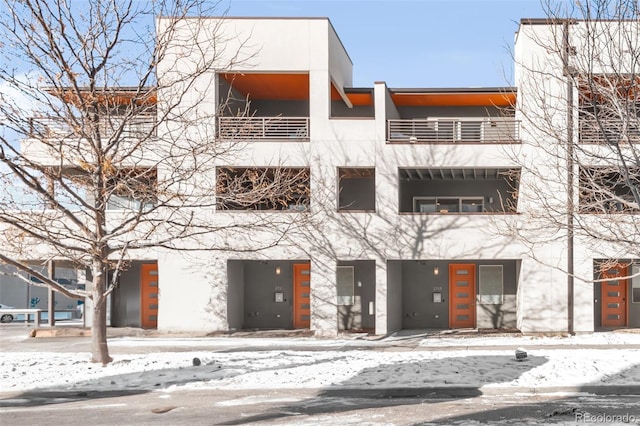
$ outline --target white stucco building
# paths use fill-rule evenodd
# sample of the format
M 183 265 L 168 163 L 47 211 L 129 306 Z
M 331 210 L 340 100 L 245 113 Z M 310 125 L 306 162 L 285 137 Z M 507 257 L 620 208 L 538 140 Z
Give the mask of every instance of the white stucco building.
M 214 135 L 202 129 L 203 137 L 242 143 L 243 149 L 214 165 L 218 181 L 253 169 L 269 176 L 282 168 L 295 171 L 301 190 L 288 195 L 286 203 L 237 203 L 217 185 L 218 205 L 200 213 L 222 223 L 249 223 L 269 217 L 294 224 L 275 246 L 264 248 L 278 231 L 238 236 L 232 245 L 245 249 L 260 248 L 259 252 L 206 250 L 234 237 L 231 232 L 200 241 L 202 251 L 152 250 L 133 260 L 112 296 L 111 325 L 155 327 L 163 330 L 310 329 L 323 336 L 346 330 L 362 330 L 383 334 L 401 329 L 516 328 L 526 332 L 589 332 L 605 327 L 640 327 L 640 277 L 616 280 L 616 297 L 608 286 L 591 281 L 600 276 L 596 263 L 604 259 L 618 259 L 621 266 L 611 273 L 622 277 L 638 272 L 638 253 L 608 242 L 609 248 L 576 236 L 570 262 L 565 228 L 536 228 L 544 216 L 533 214 L 542 207 L 557 206 L 560 224 L 567 204 L 566 161 L 557 151 L 543 148 L 559 143 L 538 125 L 546 113 L 539 103 L 541 86 L 554 110 L 553 124 L 566 130 L 576 105 L 568 106 L 562 66 L 538 40 L 554 36 L 562 24 L 523 20 L 515 39 L 515 87 L 475 88 L 390 88 L 381 80 L 368 87 L 352 88 L 352 61 L 330 21 L 324 18 L 210 18 L 200 26 L 183 25 L 174 55 L 168 55 L 158 66 L 159 79 L 172 79 L 182 68 L 186 40 L 197 40 L 207 26 L 223 35 L 224 49 L 212 45 L 203 55 L 220 55 L 220 61 L 235 66 L 200 76 L 199 83 L 180 90 L 187 103 L 206 91 L 205 104 L 217 112 Z M 158 92 L 158 115 L 177 92 Z M 168 122 L 166 132 L 199 131 Z M 528 244 L 513 234 L 513 228 L 532 236 Z M 566 269 L 571 263 L 577 279 L 568 284 Z M 548 81 L 539 80 L 541 71 L 547 72 Z M 249 115 L 237 117 L 237 110 L 247 110 Z M 545 181 L 538 176 L 560 176 Z M 234 62 L 227 54 L 243 58 Z

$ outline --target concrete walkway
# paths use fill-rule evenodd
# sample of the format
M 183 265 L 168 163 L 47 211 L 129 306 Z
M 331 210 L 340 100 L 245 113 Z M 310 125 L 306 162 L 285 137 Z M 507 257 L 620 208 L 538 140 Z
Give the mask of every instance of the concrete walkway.
M 285 330 L 249 331 L 208 335 L 200 333 L 173 333 L 126 327 L 122 328 L 107 328 L 111 353 L 182 352 L 202 350 L 246 351 L 279 350 L 323 351 L 336 350 L 414 351 L 507 350 L 524 346 L 529 349 L 591 349 L 595 350 L 640 349 L 640 340 L 635 338 L 639 343 L 581 344 L 561 339 L 555 344 L 537 344 L 535 337 L 543 337 L 543 335 L 527 335 L 535 338 L 522 343 L 522 333 L 484 332 L 466 330 L 461 332 L 422 330 L 404 330 L 388 336 L 379 336 L 362 334 L 346 334 L 336 338 L 318 338 L 311 336 L 308 330 Z M 14 323 L 0 325 L 0 352 L 84 352 L 90 349 L 90 330 L 78 324 L 64 325 L 60 321 L 54 329 L 47 326 L 37 328 Z M 474 344 L 475 338 L 499 338 L 499 344 Z M 626 329 L 615 333 L 640 335 L 640 329 Z M 442 344 L 443 339 L 447 339 L 447 344 Z

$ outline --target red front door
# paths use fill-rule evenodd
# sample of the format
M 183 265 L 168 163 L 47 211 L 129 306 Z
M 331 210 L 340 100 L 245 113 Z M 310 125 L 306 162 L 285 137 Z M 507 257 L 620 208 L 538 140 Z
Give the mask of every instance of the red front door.
M 619 279 L 619 277 L 624 277 L 628 276 L 628 266 L 624 265 L 617 265 L 601 273 L 601 279 L 608 279 L 606 281 L 601 282 L 601 302 L 602 306 L 601 313 L 602 327 L 618 327 L 627 325 L 627 293 L 628 279 Z
M 298 329 L 305 328 L 310 328 L 310 263 L 299 263 L 293 264 L 294 303 L 293 309 L 294 321 L 294 328 Z
M 475 328 L 476 324 L 476 268 L 474 264 L 449 264 L 449 327 L 453 329 L 456 328 Z
M 141 328 L 157 328 L 158 306 L 159 287 L 158 286 L 158 271 L 157 264 L 141 264 Z

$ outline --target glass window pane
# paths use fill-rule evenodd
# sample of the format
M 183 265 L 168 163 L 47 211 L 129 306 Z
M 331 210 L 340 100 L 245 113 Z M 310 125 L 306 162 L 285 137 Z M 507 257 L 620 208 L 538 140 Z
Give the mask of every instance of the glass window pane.
M 439 203 L 437 207 L 439 212 L 443 213 L 454 212 L 459 212 L 459 198 L 438 198 L 437 202 Z
M 354 305 L 354 267 L 350 266 L 338 266 L 337 269 L 337 305 Z
M 460 139 L 470 141 L 481 141 L 481 121 L 461 121 L 460 124 Z
M 418 212 L 425 213 L 434 212 L 438 211 L 436 207 L 436 198 L 418 198 L 417 196 L 414 200 L 414 212 Z
M 453 141 L 454 131 L 454 122 L 450 120 L 439 120 L 437 123 L 437 134 L 438 140 L 443 141 Z
M 461 204 L 462 208 L 462 212 L 483 212 L 483 200 L 481 199 L 477 199 L 473 198 L 471 199 L 462 199 Z
M 371 168 L 339 168 L 338 172 L 339 176 L 338 207 L 339 211 L 371 211 L 375 210 L 375 169 Z
M 503 267 L 500 265 L 481 265 L 479 268 L 479 303 L 484 304 L 503 304 Z

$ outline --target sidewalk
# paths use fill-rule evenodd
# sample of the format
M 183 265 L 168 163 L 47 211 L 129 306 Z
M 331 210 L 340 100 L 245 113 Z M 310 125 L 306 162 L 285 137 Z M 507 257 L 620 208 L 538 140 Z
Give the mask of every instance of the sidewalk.
M 408 351 L 495 350 L 516 348 L 522 346 L 554 349 L 640 349 L 640 329 L 630 329 L 574 335 L 524 334 L 517 332 L 479 332 L 475 330 L 402 330 L 386 336 L 361 333 L 345 333 L 336 338 L 315 337 L 309 330 L 281 330 L 247 331 L 214 334 L 169 332 L 128 327 L 107 328 L 111 353 L 143 353 L 147 351 L 187 351 L 200 349 L 215 350 L 230 350 L 234 347 L 244 351 L 261 350 L 265 348 L 278 349 L 320 351 L 343 349 L 355 350 Z M 30 351 L 77 352 L 89 350 L 90 330 L 79 324 L 61 323 L 52 329 L 47 326 L 36 328 L 16 324 L 0 327 L 0 352 Z

